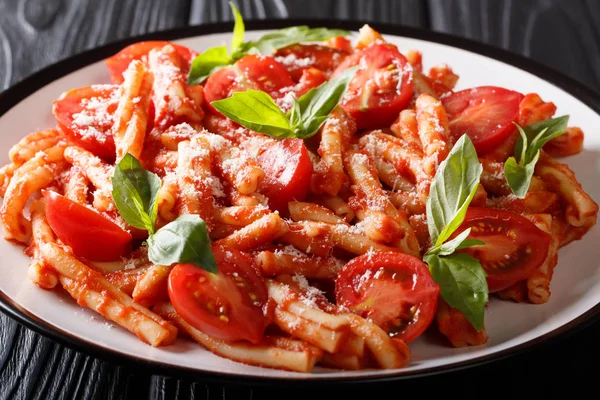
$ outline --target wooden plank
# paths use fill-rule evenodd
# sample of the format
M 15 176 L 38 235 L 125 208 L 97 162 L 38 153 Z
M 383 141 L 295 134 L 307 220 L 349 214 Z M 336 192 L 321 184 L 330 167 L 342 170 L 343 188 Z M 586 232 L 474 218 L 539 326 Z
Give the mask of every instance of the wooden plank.
M 379 0 L 375 1 L 351 0 L 241 0 L 236 3 L 246 19 L 306 18 L 339 19 L 361 20 L 367 22 L 394 23 L 411 26 L 427 27 L 427 19 L 425 4 L 420 0 Z M 209 1 L 205 0 L 191 0 L 190 24 L 198 24 L 219 21 L 231 21 L 232 17 L 226 0 Z
M 579 80 L 587 85 L 600 89 L 600 41 L 600 3 L 593 0 L 573 0 L 568 2 L 552 0 L 527 1 L 513 0 L 496 1 L 490 0 L 428 0 L 432 29 L 455 34 L 480 41 L 514 51 L 529 57 Z
M 103 1 L 83 0 L 74 2 L 58 0 L 17 0 L 0 2 L 0 90 L 43 67 L 67 56 L 116 40 L 151 31 L 187 25 L 189 10 L 189 0 L 175 0 L 171 1 L 155 0 L 148 1 L 138 0 L 131 1 L 107 0 Z

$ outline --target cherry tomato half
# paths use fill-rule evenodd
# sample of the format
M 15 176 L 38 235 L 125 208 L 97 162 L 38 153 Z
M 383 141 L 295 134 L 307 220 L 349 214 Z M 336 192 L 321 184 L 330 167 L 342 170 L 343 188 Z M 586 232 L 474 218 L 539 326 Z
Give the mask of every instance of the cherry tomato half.
M 288 205 L 289 202 L 295 200 L 302 201 L 306 198 L 309 189 L 311 176 L 313 171 L 312 163 L 305 145 L 302 139 L 297 139 L 289 138 L 278 141 L 262 153 L 258 159 L 261 166 L 265 173 L 265 177 L 262 183 L 261 191 L 269 200 L 269 205 L 272 209 L 277 210 L 284 215 L 289 214 Z
M 465 133 L 471 138 L 479 156 L 491 151 L 501 144 L 515 129 L 513 122 L 517 119 L 519 111 L 519 105 L 524 96 L 520 93 L 502 88 L 490 86 L 482 86 L 457 92 L 442 98 L 442 102 L 447 112 L 451 134 L 454 141 L 458 140 Z
M 114 120 L 113 115 L 117 108 L 119 100 L 118 85 L 94 85 L 71 90 L 64 93 L 53 103 L 53 113 L 61 130 L 74 142 L 80 146 L 100 157 L 110 159 L 115 157 L 115 146 L 112 134 L 112 128 Z
M 123 73 L 128 67 L 132 60 L 144 60 L 150 51 L 157 48 L 161 48 L 169 44 L 173 46 L 188 66 L 184 72 L 187 74 L 189 66 L 198 53 L 184 46 L 166 41 L 145 41 L 132 44 L 126 47 L 119 52 L 105 60 L 105 64 L 109 70 L 112 82 L 120 85 L 123 81 Z
M 283 97 L 286 92 L 280 90 L 295 85 L 286 69 L 278 62 L 271 57 L 260 55 L 247 55 L 238 60 L 234 65 L 223 68 L 210 75 L 205 84 L 204 92 L 206 101 L 213 111 L 218 112 L 209 104 L 213 101 L 219 100 L 230 97 L 235 92 L 252 89 L 264 91 L 276 99 Z
M 376 43 L 361 51 L 354 53 L 346 58 L 333 73 L 331 77 L 335 77 L 343 71 L 355 65 L 361 66 L 352 80 L 340 105 L 355 118 L 358 128 L 369 128 L 388 127 L 397 117 L 400 111 L 407 106 L 410 101 L 413 91 L 412 69 L 405 58 L 394 45 L 382 43 Z
M 315 44 L 295 44 L 290 46 L 280 49 L 275 53 L 276 60 L 282 63 L 295 81 L 299 80 L 304 70 L 311 68 L 315 68 L 321 70 L 326 76 L 330 76 L 331 74 L 345 58 L 349 53 L 345 51 L 331 47 Z
M 391 252 L 379 252 L 372 254 L 365 254 L 353 259 L 341 269 L 335 283 L 337 304 L 342 305 L 365 318 L 369 318 L 392 336 L 402 339 L 406 344 L 415 339 L 425 331 L 435 316 L 439 292 L 439 286 L 434 282 L 426 265 L 416 257 L 401 253 Z
M 453 237 L 471 227 L 470 239 L 481 240 L 485 245 L 459 250 L 478 259 L 486 272 L 489 291 L 494 292 L 507 288 L 513 284 L 526 278 L 545 261 L 551 239 L 550 235 L 540 229 L 533 223 L 527 219 L 517 214 L 504 210 L 470 207 L 467 212 L 464 222 L 455 232 Z
M 220 339 L 230 341 L 246 340 L 252 343 L 259 343 L 269 322 L 263 311 L 263 307 L 268 299 L 267 289 L 250 256 L 237 250 L 216 245 L 211 248 L 217 264 L 218 273 L 213 274 L 191 264 L 179 264 L 170 272 L 168 290 L 170 299 L 178 314 L 187 322 L 207 335 Z
M 118 260 L 127 250 L 132 239 L 132 235 L 112 221 L 95 211 L 72 201 L 65 197 L 53 191 L 43 190 L 42 193 L 46 201 L 46 216 L 49 224 L 56 235 L 62 242 L 71 247 L 76 255 L 92 261 L 111 261 Z

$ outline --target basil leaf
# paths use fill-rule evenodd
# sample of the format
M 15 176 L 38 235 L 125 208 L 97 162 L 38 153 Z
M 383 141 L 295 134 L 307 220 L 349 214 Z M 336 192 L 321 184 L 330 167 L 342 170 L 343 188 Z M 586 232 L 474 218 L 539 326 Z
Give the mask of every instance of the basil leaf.
M 136 228 L 147 230 L 151 235 L 155 230 L 155 224 L 157 213 L 157 198 L 161 185 L 161 181 L 158 176 L 144 169 L 135 157 L 128 153 L 123 158 L 115 167 L 112 179 L 112 195 L 120 215 L 124 218 L 127 223 Z
M 430 191 L 426 204 L 426 211 L 429 231 L 432 243 L 437 247 L 450 237 L 453 232 L 460 226 L 464 219 L 468 207 L 477 189 L 483 166 L 479 162 L 475 148 L 467 135 L 463 135 L 456 143 L 450 152 L 446 160 L 441 163 L 434 178 L 432 179 Z
M 517 125 L 521 134 L 515 145 L 515 155 L 520 163 L 530 163 L 546 143 L 552 139 L 561 135 L 566 132 L 569 119 L 568 115 L 555 118 L 527 126 L 524 129 Z M 525 153 L 525 158 L 521 158 L 521 153 Z M 521 151 L 524 147 L 525 151 Z
M 468 228 L 453 239 L 442 244 L 429 250 L 425 255 L 430 255 L 434 254 L 440 256 L 444 256 L 449 255 L 453 253 L 457 250 L 479 245 L 484 245 L 485 243 L 479 240 L 467 239 L 471 231 L 471 228 Z
M 341 36 L 347 36 L 351 33 L 347 30 L 335 29 L 329 29 L 321 27 L 317 28 L 311 28 L 307 26 L 295 26 L 278 30 L 272 33 L 266 34 L 257 40 L 250 43 L 250 47 L 256 49 L 260 54 L 272 55 L 277 50 L 294 44 L 306 42 L 324 41 L 332 37 Z
M 513 193 L 519 198 L 524 198 L 529 188 L 536 164 L 539 158 L 540 152 L 542 148 L 548 141 L 565 133 L 570 116 L 566 115 L 527 126 L 523 128 L 518 125 L 517 126 L 520 135 L 515 145 L 514 154 L 516 155 L 506 160 L 504 167 L 504 172 L 506 180 Z
M 193 60 L 188 76 L 188 85 L 194 85 L 202 83 L 211 74 L 217 70 L 232 63 L 231 59 L 227 53 L 227 49 L 225 45 L 222 46 L 214 47 L 199 55 Z
M 158 230 L 155 234 L 150 236 L 147 241 L 148 247 L 148 257 L 151 262 L 158 265 L 171 265 L 175 263 L 187 263 L 195 265 L 213 273 L 217 273 L 217 267 L 216 262 L 210 247 L 211 243 L 205 222 L 197 215 L 193 214 L 182 215 L 175 220 Z
M 231 55 L 237 53 L 241 48 L 243 44 L 245 32 L 245 27 L 244 23 L 243 18 L 239 11 L 233 2 L 229 2 L 234 18 L 234 23 L 233 36 L 230 47 L 230 51 Z
M 508 158 L 504 166 L 504 174 L 507 182 L 513 193 L 519 198 L 524 198 L 528 191 L 538 158 L 539 158 L 539 151 L 534 159 L 530 162 L 526 164 L 517 163 L 515 157 Z
M 425 257 L 425 261 L 429 266 L 431 274 L 434 280 L 440 287 L 440 293 L 444 300 L 451 306 L 462 312 L 477 331 L 481 331 L 484 324 L 484 319 L 485 305 L 488 300 L 488 288 L 486 280 L 486 275 L 478 260 L 465 254 L 453 254 L 447 256 L 441 257 L 437 255 L 430 255 Z
M 210 103 L 220 112 L 232 120 L 254 131 L 263 133 L 277 137 L 292 137 L 293 133 L 288 118 L 267 93 L 255 90 L 250 90 L 243 92 L 236 92 L 231 97 L 216 101 Z
M 292 97 L 293 103 L 291 108 L 286 115 L 287 115 L 291 125 L 293 127 L 300 125 L 302 116 L 302 112 L 301 111 L 299 102 L 296 98 L 296 97 L 292 95 Z
M 291 124 L 298 138 L 307 138 L 313 136 L 325 121 L 329 115 L 342 99 L 345 94 L 350 83 L 358 70 L 359 66 L 355 66 L 344 71 L 339 75 L 304 94 L 298 101 L 298 106 L 300 113 L 300 121 Z

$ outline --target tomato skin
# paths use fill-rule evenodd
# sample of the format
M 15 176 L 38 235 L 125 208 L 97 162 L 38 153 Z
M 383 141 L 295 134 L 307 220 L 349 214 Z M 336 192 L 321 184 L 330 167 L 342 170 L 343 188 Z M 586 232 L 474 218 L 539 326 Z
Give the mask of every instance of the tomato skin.
M 524 96 L 518 92 L 492 86 L 482 86 L 453 93 L 442 98 L 443 105 L 447 111 L 451 136 L 454 141 L 458 140 L 465 132 L 471 139 L 480 157 L 491 151 L 504 142 L 511 133 L 516 129 L 513 122 L 517 120 L 519 112 L 519 105 Z
M 472 207 L 468 210 L 463 224 L 454 232 L 453 238 L 468 228 L 472 228 L 468 239 L 479 239 L 488 245 L 484 246 L 477 246 L 459 251 L 476 257 L 480 261 L 487 274 L 488 287 L 490 292 L 496 292 L 504 289 L 519 281 L 525 279 L 545 261 L 552 236 L 537 227 L 534 223 L 518 214 L 504 210 Z
M 357 65 L 361 66 L 351 82 L 345 95 L 340 104 L 355 119 L 359 129 L 387 127 L 398 117 L 399 112 L 409 104 L 413 91 L 413 85 L 412 70 L 406 59 L 394 45 L 383 43 L 375 43 L 365 49 L 352 54 L 345 59 L 332 74 L 332 79 L 348 68 Z
M 301 201 L 305 200 L 308 194 L 313 168 L 308 151 L 302 139 L 287 138 L 276 142 L 259 156 L 258 160 L 265 173 L 265 177 L 262 183 L 261 191 L 269 200 L 269 208 L 277 210 L 283 215 L 289 215 L 288 202 L 295 200 Z
M 76 255 L 92 261 L 111 261 L 118 260 L 129 248 L 133 236 L 118 225 L 100 214 L 55 192 L 43 190 L 42 194 L 46 201 L 46 216 L 49 224 L 56 235 L 62 242 L 71 247 Z
M 66 92 L 53 102 L 53 113 L 61 130 L 74 142 L 78 145 L 98 156 L 107 159 L 114 159 L 116 150 L 112 133 L 113 115 L 118 105 L 118 85 L 94 85 L 75 89 Z M 83 118 L 77 118 L 78 115 L 86 116 Z
M 318 69 L 314 68 L 310 68 L 303 71 L 298 84 L 295 89 L 295 97 L 299 99 L 303 95 L 313 88 L 316 88 L 327 80 L 325 74 Z
M 345 37 L 341 36 L 338 36 L 331 38 L 326 41 L 327 46 L 334 48 L 339 49 L 346 52 L 350 54 L 354 51 L 351 41 Z
M 345 58 L 350 53 L 336 48 L 315 44 L 295 44 L 278 50 L 275 54 L 276 60 L 283 64 L 291 76 L 294 81 L 298 81 L 302 75 L 303 71 L 309 68 L 315 68 L 321 70 L 326 76 L 330 76 L 331 74 Z
M 275 99 L 282 98 L 285 94 L 281 89 L 295 85 L 286 69 L 278 62 L 274 58 L 262 55 L 247 55 L 238 60 L 234 65 L 223 68 L 210 75 L 206 82 L 204 89 L 204 93 L 207 104 L 213 112 L 219 112 L 209 103 L 229 97 L 234 93 L 240 91 L 245 91 L 251 89 L 265 91 Z
M 191 325 L 210 336 L 227 341 L 246 340 L 255 344 L 259 343 L 269 322 L 265 315 L 268 293 L 263 281 L 250 256 L 237 250 L 216 245 L 211 248 L 217 264 L 218 274 L 213 274 L 191 264 L 177 264 L 169 275 L 168 291 L 170 300 L 180 316 Z
M 339 271 L 335 286 L 337 304 L 344 306 L 365 318 L 369 318 L 393 336 L 402 340 L 406 343 L 411 342 L 423 333 L 431 323 L 435 315 L 440 287 L 433 281 L 427 266 L 420 259 L 407 254 L 395 252 L 378 252 L 373 254 L 367 254 L 354 258 Z M 414 307 L 418 308 L 410 312 Z
M 166 41 L 143 41 L 128 46 L 124 48 L 119 52 L 105 60 L 105 64 L 109 71 L 113 83 L 120 84 L 123 82 L 123 73 L 133 60 L 140 60 L 144 61 L 150 51 L 153 49 L 161 48 L 169 44 L 173 46 L 188 66 L 184 72 L 187 74 L 189 66 L 198 53 L 184 46 Z

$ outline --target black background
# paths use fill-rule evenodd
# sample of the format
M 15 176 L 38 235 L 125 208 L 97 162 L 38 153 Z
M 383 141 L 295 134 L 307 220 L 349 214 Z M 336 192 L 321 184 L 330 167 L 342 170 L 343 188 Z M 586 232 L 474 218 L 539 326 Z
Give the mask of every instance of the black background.
M 182 399 L 248 399 L 332 396 L 327 389 L 335 390 L 334 396 L 351 398 L 368 396 L 402 398 L 415 392 L 424 395 L 474 397 L 496 395 L 519 398 L 528 390 L 538 395 L 557 394 L 558 388 L 568 388 L 570 395 L 583 388 L 597 387 L 600 322 L 582 331 L 520 355 L 479 367 L 432 377 L 374 385 L 366 384 L 320 388 L 297 387 L 289 388 L 247 387 L 157 376 L 137 367 L 122 366 L 85 355 L 58 344 L 27 329 L 0 313 L 0 399 L 119 399 L 123 398 Z M 600 0 L 379 0 L 237 0 L 239 7 L 246 19 L 280 18 L 333 18 L 397 24 L 450 33 L 514 51 L 562 72 L 595 90 L 600 90 Z M 231 20 L 226 0 L 102 0 L 0 0 L 0 89 L 4 89 L 45 66 L 71 55 L 106 43 L 157 30 Z

